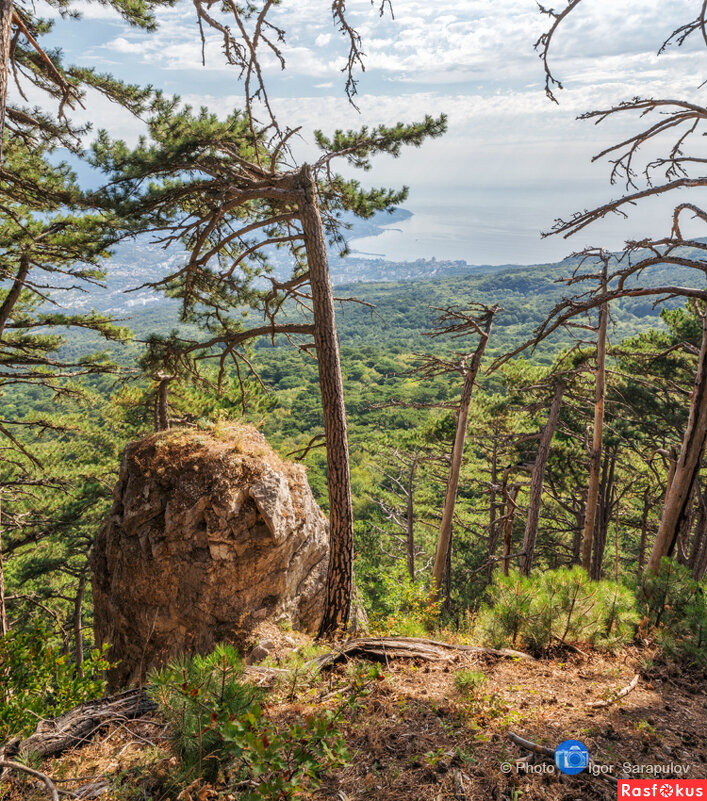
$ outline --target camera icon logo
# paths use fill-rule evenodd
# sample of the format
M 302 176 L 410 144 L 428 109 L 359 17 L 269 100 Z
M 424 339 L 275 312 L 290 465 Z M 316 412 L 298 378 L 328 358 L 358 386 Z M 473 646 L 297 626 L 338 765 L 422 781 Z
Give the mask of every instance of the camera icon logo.
M 563 742 L 556 748 L 554 756 L 556 767 L 563 773 L 570 775 L 575 775 L 580 773 L 588 767 L 589 763 L 589 755 L 588 750 L 582 742 L 575 740 L 568 740 Z

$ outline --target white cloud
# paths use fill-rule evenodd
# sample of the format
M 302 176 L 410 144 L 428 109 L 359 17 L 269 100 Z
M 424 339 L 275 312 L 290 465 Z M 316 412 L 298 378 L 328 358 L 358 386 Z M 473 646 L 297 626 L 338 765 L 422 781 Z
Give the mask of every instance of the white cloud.
M 550 50 L 551 65 L 566 88 L 558 92 L 559 108 L 544 96 L 542 65 L 532 45 L 549 24 L 533 0 L 394 0 L 395 18 L 380 17 L 370 0 L 348 0 L 350 19 L 362 34 L 367 70 L 360 77 L 359 116 L 343 96 L 342 65 L 348 42 L 332 24 L 329 0 L 290 0 L 276 7 L 274 20 L 288 31 L 283 50 L 288 65 L 284 73 L 272 54 L 262 58 L 271 97 L 280 118 L 290 125 L 303 125 L 302 157 L 311 158 L 315 152 L 309 134 L 314 128 L 352 127 L 417 119 L 426 113 L 448 112 L 451 127 L 446 138 L 405 153 L 400 160 L 376 159 L 375 182 L 411 185 L 419 191 L 440 192 L 442 186 L 459 188 L 500 186 L 507 188 L 538 186 L 559 191 L 571 184 L 589 192 L 605 184 L 606 164 L 590 165 L 590 156 L 627 133 L 637 121 L 627 116 L 596 126 L 574 120 L 578 114 L 638 95 L 699 97 L 698 86 L 704 78 L 703 53 L 698 40 L 657 57 L 658 48 L 673 29 L 695 16 L 694 0 L 586 0 L 564 21 Z M 175 87 L 196 107 L 206 104 L 220 114 L 242 105 L 242 88 L 234 68 L 225 66 L 220 35 L 206 30 L 206 67 L 201 66 L 201 46 L 192 3 L 182 0 L 174 7 L 158 10 L 160 29 L 154 34 L 131 30 L 106 8 L 81 1 L 86 23 L 57 21 L 57 42 L 79 63 L 114 62 L 118 76 Z M 103 101 L 91 105 L 91 115 L 133 141 L 140 126 Z M 94 45 L 71 51 L 71 25 L 88 24 L 97 22 Z

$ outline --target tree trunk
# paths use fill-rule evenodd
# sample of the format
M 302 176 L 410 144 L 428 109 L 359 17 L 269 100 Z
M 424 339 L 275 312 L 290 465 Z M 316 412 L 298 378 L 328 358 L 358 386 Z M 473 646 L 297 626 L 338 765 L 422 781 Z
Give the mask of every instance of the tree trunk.
M 694 579 L 696 570 L 700 564 L 707 546 L 707 507 L 705 501 L 705 495 L 698 481 L 697 484 L 697 493 L 698 507 L 688 563 L 688 567 Z
M 593 438 L 590 456 L 590 468 L 585 521 L 582 545 L 582 566 L 589 574 L 591 566 L 591 557 L 599 496 L 605 399 L 605 379 L 606 344 L 609 310 L 608 303 L 604 303 L 600 308 L 597 341 L 595 397 Z M 605 292 L 606 288 L 607 267 L 605 262 L 603 270 L 602 282 Z
M 519 490 L 519 485 L 514 484 L 507 496 L 507 504 L 504 525 L 504 544 L 503 567 L 504 575 L 508 577 L 512 542 L 512 536 L 513 522 L 516 509 L 516 501 Z
M 521 570 L 526 576 L 530 575 L 534 556 L 545 474 L 546 467 L 550 452 L 552 439 L 557 426 L 562 399 L 565 388 L 563 382 L 557 382 L 547 421 L 542 433 L 532 473 L 529 504 L 523 544 L 523 555 L 521 559 Z
M 334 306 L 323 227 L 317 201 L 315 185 L 310 165 L 304 165 L 301 172 L 302 194 L 300 213 L 310 274 L 314 323 L 314 337 L 317 355 L 326 444 L 330 526 L 330 555 L 325 594 L 324 612 L 319 631 L 320 638 L 346 629 L 350 612 L 353 576 L 353 520 L 346 416 Z
M 444 601 L 443 606 L 444 612 L 448 614 L 451 608 L 451 581 L 452 561 L 453 539 L 453 532 L 450 538 L 447 553 L 444 577 Z
M 611 516 L 615 500 L 615 486 L 614 481 L 617 450 L 607 452 L 603 461 L 599 497 L 599 508 L 595 526 L 595 531 L 590 571 L 590 577 L 596 581 L 600 581 L 602 576 L 603 562 Z
M 638 579 L 641 579 L 643 572 L 645 560 L 645 556 L 648 528 L 648 518 L 650 510 L 650 505 L 649 501 L 650 495 L 650 487 L 646 487 L 643 498 L 643 508 L 641 520 L 641 534 L 639 548 L 637 574 Z
M 681 525 L 674 550 L 676 561 L 683 566 L 687 567 L 689 563 L 689 555 L 690 539 L 697 512 L 696 490 L 699 481 L 697 476 L 693 485 L 688 506 L 688 512 Z
M 30 268 L 30 261 L 28 255 L 23 253 L 20 257 L 18 273 L 3 302 L 0 306 L 0 341 L 8 320 L 25 284 L 26 279 Z
M 87 579 L 87 568 L 82 571 L 79 579 L 79 583 L 74 601 L 73 626 L 75 645 L 75 661 L 78 674 L 82 676 L 83 650 L 82 618 L 83 600 Z
M 13 7 L 13 0 L 0 0 L 0 165 L 2 165 L 7 93 L 9 78 L 9 69 Z
M 408 477 L 406 515 L 406 553 L 407 567 L 411 582 L 415 583 L 415 552 L 414 529 L 414 476 L 418 461 L 417 455 L 413 455 Z
M 489 519 L 488 569 L 487 574 L 488 580 L 490 580 L 493 572 L 494 559 L 498 542 L 498 527 L 496 521 L 496 511 L 497 493 L 496 489 L 498 480 L 498 428 L 494 425 L 493 432 L 492 459 L 491 466 L 491 485 Z
M 463 389 L 458 411 L 455 439 L 452 452 L 443 513 L 432 576 L 433 592 L 438 595 L 443 585 L 445 568 L 450 547 L 454 513 L 467 430 L 468 414 L 474 385 L 491 329 L 493 318 L 490 314 L 477 348 L 472 357 L 470 366 L 465 369 Z
M 695 557 L 691 569 L 692 578 L 696 581 L 700 582 L 707 572 L 707 521 L 703 516 L 702 523 L 702 529 L 699 536 L 699 541 L 696 547 Z
M 159 377 L 159 382 L 156 399 L 155 415 L 156 431 L 164 431 L 169 429 L 169 419 L 168 396 L 169 385 L 173 377 Z
M 584 525 L 586 518 L 586 498 L 575 515 L 577 523 L 574 533 L 573 539 L 571 565 L 581 565 L 581 550 Z
M 666 496 L 662 517 L 647 568 L 648 571 L 655 573 L 659 570 L 661 559 L 671 554 L 684 521 L 688 516 L 692 490 L 701 466 L 707 428 L 707 313 L 703 317 L 702 340 L 698 360 L 698 365 L 692 394 L 688 421 L 673 478 Z

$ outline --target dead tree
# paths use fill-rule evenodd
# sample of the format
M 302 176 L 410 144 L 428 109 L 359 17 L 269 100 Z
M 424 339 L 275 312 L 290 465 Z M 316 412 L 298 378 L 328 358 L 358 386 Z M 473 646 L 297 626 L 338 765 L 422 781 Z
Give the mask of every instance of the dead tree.
M 499 311 L 499 306 L 489 307 L 478 304 L 467 310 L 452 307 L 438 310 L 441 314 L 436 329 L 428 335 L 432 337 L 447 336 L 454 338 L 464 337 L 473 332 L 479 336 L 478 345 L 473 352 L 457 355 L 457 359 L 453 361 L 433 356 L 426 356 L 418 372 L 427 377 L 457 372 L 465 379 L 457 412 L 456 431 L 453 445 L 439 537 L 436 550 L 432 579 L 434 592 L 438 594 L 442 588 L 451 545 L 453 522 L 461 468 L 467 431 L 468 415 L 474 386 L 491 330 L 495 314 Z
M 394 533 L 374 524 L 374 529 L 381 534 L 392 538 L 400 550 L 398 554 L 385 553 L 393 559 L 404 557 L 408 574 L 413 584 L 416 579 L 416 558 L 424 554 L 415 545 L 415 479 L 418 468 L 423 461 L 428 461 L 431 457 L 424 456 L 419 450 L 407 451 L 396 447 L 385 460 L 394 469 L 389 469 L 388 464 L 376 467 L 381 472 L 382 483 L 381 488 L 389 498 L 377 496 L 371 498 L 374 504 L 379 508 L 386 519 L 398 533 Z
M 581 117 L 596 123 L 618 116 L 637 115 L 642 122 L 637 132 L 600 152 L 595 158 L 608 158 L 611 164 L 611 183 L 622 181 L 626 189 L 620 197 L 593 208 L 556 221 L 552 233 L 568 237 L 610 214 L 626 215 L 626 210 L 648 197 L 666 196 L 675 197 L 669 236 L 662 239 L 653 236 L 639 242 L 628 242 L 623 260 L 630 263 L 622 272 L 616 290 L 624 296 L 630 296 L 629 285 L 634 288 L 644 269 L 651 264 L 673 263 L 694 268 L 703 273 L 700 284 L 704 283 L 706 244 L 698 239 L 686 240 L 682 231 L 681 220 L 686 214 L 703 223 L 707 223 L 707 211 L 694 201 L 694 190 L 707 187 L 707 177 L 704 173 L 705 160 L 701 152 L 689 149 L 693 142 L 702 140 L 707 119 L 707 106 L 685 100 L 636 97 L 611 107 L 588 112 Z M 659 528 L 648 565 L 649 571 L 657 571 L 662 557 L 672 554 L 681 531 L 689 516 L 690 500 L 702 459 L 707 428 L 706 346 L 707 331 L 703 320 L 703 336 L 690 406 L 690 413 L 673 479 L 667 493 Z M 536 42 L 545 70 L 547 95 L 556 102 L 553 90 L 562 88 L 549 63 L 550 47 L 566 19 L 580 4 L 582 0 L 568 0 L 564 8 L 557 10 L 541 6 L 541 12 L 550 18 L 549 28 Z M 674 46 L 680 47 L 695 33 L 707 44 L 707 4 L 701 3 L 696 17 L 675 29 L 662 44 L 659 54 Z M 687 287 L 666 287 L 664 297 L 679 296 L 705 301 L 705 292 Z M 665 140 L 666 134 L 673 137 L 664 152 L 643 164 L 638 163 L 640 156 Z M 640 249 L 649 255 L 638 258 L 638 265 L 630 265 L 631 259 Z M 611 300 L 612 291 L 607 291 L 605 301 Z M 588 522 L 593 509 L 587 509 Z M 647 288 L 639 291 L 649 295 Z

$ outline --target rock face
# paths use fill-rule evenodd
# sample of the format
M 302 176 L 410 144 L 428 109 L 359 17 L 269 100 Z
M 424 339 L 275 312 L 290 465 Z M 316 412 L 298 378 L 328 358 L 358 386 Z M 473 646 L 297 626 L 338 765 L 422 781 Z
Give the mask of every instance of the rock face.
M 313 632 L 320 619 L 328 557 L 328 522 L 313 498 L 303 467 L 280 460 L 257 431 L 247 426 L 233 426 L 217 432 L 179 430 L 160 433 L 126 446 L 110 518 L 99 533 L 91 555 L 96 641 L 112 643 L 109 658 L 118 664 L 108 678 L 113 688 L 143 679 L 147 670 L 180 653 L 206 653 L 219 641 L 236 639 L 264 620 L 286 621 L 293 627 Z

